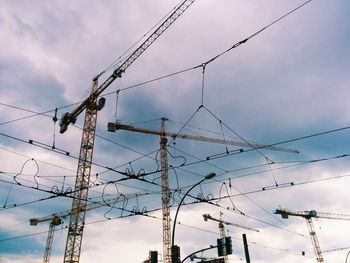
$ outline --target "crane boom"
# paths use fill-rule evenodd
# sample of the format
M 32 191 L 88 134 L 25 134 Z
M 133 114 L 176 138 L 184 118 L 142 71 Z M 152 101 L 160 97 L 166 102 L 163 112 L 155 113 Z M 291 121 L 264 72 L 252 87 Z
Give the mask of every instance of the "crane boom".
M 114 70 L 112 74 L 86 99 L 71 112 L 69 114 L 68 112 L 63 115 L 60 124 L 60 133 L 64 133 L 67 129 L 70 123 L 75 123 L 76 119 L 93 99 L 96 98 L 109 86 L 118 78 L 120 78 L 125 71 L 145 50 L 156 41 L 158 37 L 172 25 L 187 9 L 195 0 L 184 0 L 175 10 L 146 40 L 124 61 L 124 63 Z M 100 75 L 97 75 L 93 81 L 96 81 Z
M 296 211 L 291 211 L 293 210 L 279 208 L 275 210 L 275 214 L 279 214 L 283 217 L 281 218 L 288 218 L 289 215 L 293 216 L 297 216 L 305 218 L 320 218 L 329 219 L 346 220 L 350 220 L 350 215 L 344 214 L 339 214 L 322 212 L 318 212 L 314 210 Z
M 159 136 L 163 134 L 168 137 L 185 139 L 212 143 L 228 145 L 232 145 L 240 147 L 249 148 L 260 149 L 264 149 L 278 151 L 294 153 L 299 153 L 299 151 L 294 149 L 290 149 L 268 145 L 259 144 L 228 140 L 221 139 L 187 134 L 181 134 L 173 132 L 167 132 L 169 131 L 164 132 L 140 128 L 129 125 L 123 124 L 119 122 L 114 123 L 108 122 L 108 131 L 114 132 L 117 130 L 126 130 L 136 132 L 144 133 L 148 134 L 159 135 Z

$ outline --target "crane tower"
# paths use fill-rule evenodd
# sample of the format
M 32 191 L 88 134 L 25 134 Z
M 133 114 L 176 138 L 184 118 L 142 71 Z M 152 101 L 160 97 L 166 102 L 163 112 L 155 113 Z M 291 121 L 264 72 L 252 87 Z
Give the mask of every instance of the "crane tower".
M 165 126 L 166 118 L 162 118 L 161 130 L 159 131 L 152 130 L 135 127 L 131 125 L 127 125 L 120 122 L 113 123 L 109 122 L 107 127 L 109 132 L 115 132 L 118 130 L 125 130 L 135 132 L 160 136 L 161 176 L 162 200 L 162 210 L 163 232 L 163 262 L 167 263 L 171 263 L 171 250 L 170 207 L 169 203 L 170 195 L 168 173 L 167 139 L 166 137 L 186 139 L 205 142 L 229 145 L 233 145 L 248 148 L 264 148 L 271 150 L 290 152 L 298 152 L 294 150 L 278 147 L 270 146 L 259 144 L 250 144 L 250 143 L 213 138 L 201 136 L 171 132 L 165 130 Z
M 91 166 L 93 154 L 97 119 L 97 112 L 103 108 L 105 100 L 101 98 L 97 100 L 104 90 L 114 82 L 118 78 L 120 78 L 127 68 L 165 31 L 180 17 L 195 0 L 184 0 L 169 16 L 119 67 L 115 69 L 111 75 L 98 87 L 98 79 L 101 74 L 97 75 L 93 80 L 91 92 L 89 96 L 71 112 L 65 113 L 60 121 L 60 133 L 64 133 L 67 130 L 70 123 L 75 123 L 78 116 L 85 110 L 85 114 L 80 151 L 72 204 L 65 251 L 64 256 L 64 263 L 78 263 L 80 259 L 83 232 L 85 221 L 85 214 L 87 202 L 88 192 L 90 182 Z

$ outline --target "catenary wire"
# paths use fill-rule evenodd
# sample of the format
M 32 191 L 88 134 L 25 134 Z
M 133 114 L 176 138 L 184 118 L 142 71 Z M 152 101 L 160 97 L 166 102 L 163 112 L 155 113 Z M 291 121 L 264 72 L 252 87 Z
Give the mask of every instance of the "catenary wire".
M 182 70 L 160 77 L 134 85 L 127 87 L 123 89 L 119 89 L 119 91 L 121 91 L 133 88 L 139 86 L 144 85 L 151 82 L 156 81 L 179 74 L 192 70 L 203 67 L 203 65 L 207 65 L 226 53 L 246 42 L 250 39 L 256 36 L 265 30 L 293 13 L 307 4 L 313 0 L 308 0 L 294 9 L 263 27 L 243 40 L 236 43 L 228 49 L 211 58 L 205 62 L 201 63 L 198 65 Z M 35 115 L 32 115 L 24 118 L 28 118 L 42 114 L 43 114 L 54 111 L 56 109 L 51 109 L 53 110 L 46 111 L 41 113 L 35 112 Z M 76 105 L 82 101 L 75 103 L 60 107 L 57 109 L 62 109 L 68 107 Z M 117 91 L 112 92 L 104 94 L 107 95 L 113 94 Z M 1 104 L 2 105 L 7 106 L 11 106 L 10 105 L 2 103 Z M 9 121 L 11 122 L 18 121 L 16 120 L 12 120 L 14 121 Z M 1 123 L 0 123 L 1 126 L 3 124 Z

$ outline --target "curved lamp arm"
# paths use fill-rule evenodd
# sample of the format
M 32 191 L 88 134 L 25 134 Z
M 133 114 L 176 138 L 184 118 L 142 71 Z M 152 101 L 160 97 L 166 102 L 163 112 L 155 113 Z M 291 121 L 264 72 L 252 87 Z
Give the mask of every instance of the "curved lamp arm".
M 180 207 L 182 204 L 185 198 L 191 190 L 203 182 L 203 181 L 211 179 L 217 175 L 214 173 L 209 173 L 209 174 L 205 176 L 202 180 L 193 185 L 184 195 L 181 200 L 177 208 L 173 224 L 172 235 L 172 248 L 174 245 L 175 229 L 177 218 L 177 217 Z

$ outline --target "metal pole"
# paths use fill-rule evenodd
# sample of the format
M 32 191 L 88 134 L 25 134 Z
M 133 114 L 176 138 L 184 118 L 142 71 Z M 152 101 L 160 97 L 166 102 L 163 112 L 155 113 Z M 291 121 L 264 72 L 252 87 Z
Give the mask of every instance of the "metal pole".
M 250 259 L 248 245 L 246 237 L 246 234 L 242 234 L 243 238 L 244 249 L 245 253 L 246 261 L 248 263 L 250 263 Z

